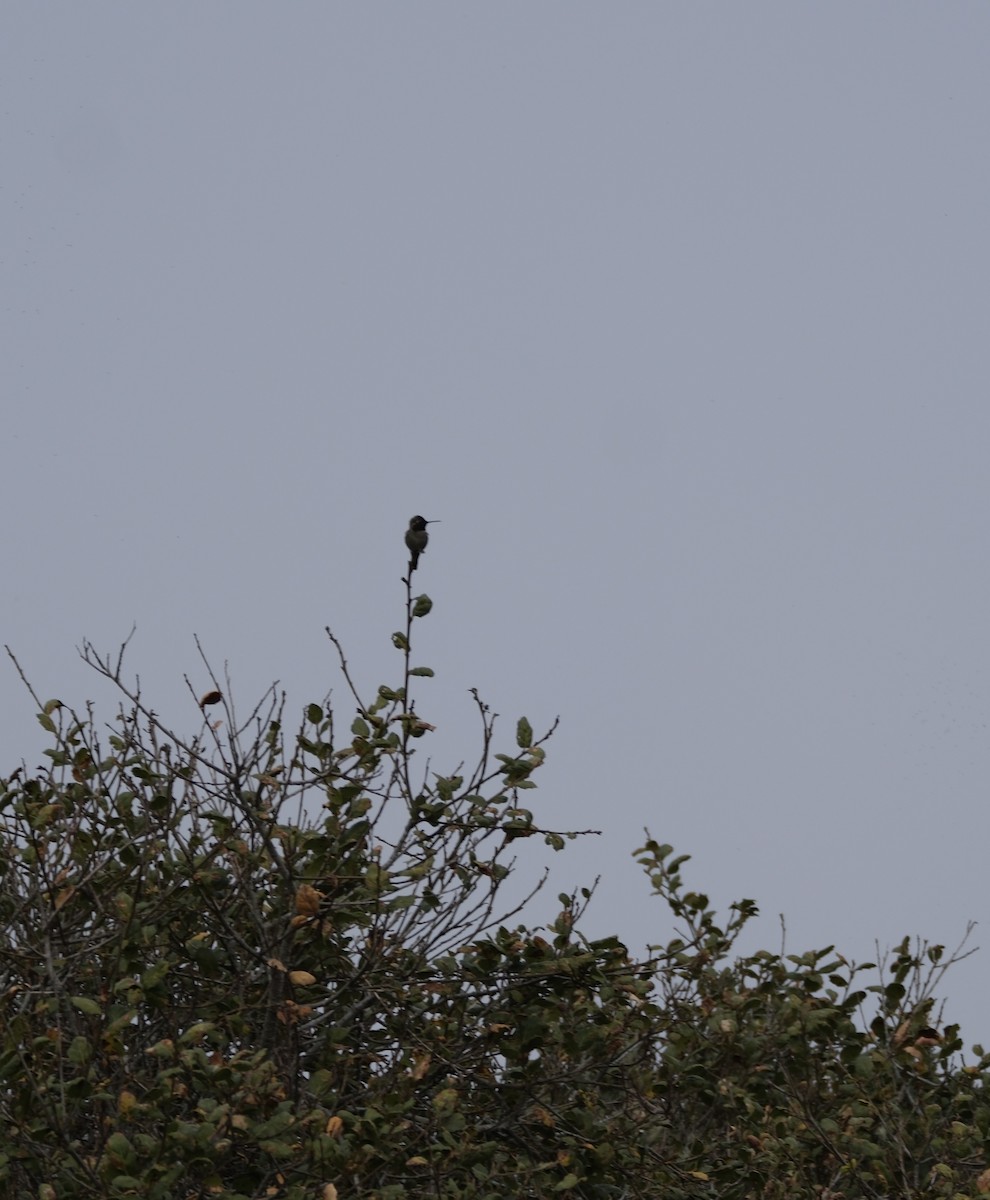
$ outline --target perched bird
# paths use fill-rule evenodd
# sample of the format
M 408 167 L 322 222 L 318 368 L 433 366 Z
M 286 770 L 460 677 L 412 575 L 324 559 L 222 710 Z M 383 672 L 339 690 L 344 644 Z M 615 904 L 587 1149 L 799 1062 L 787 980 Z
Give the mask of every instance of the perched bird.
M 411 554 L 409 568 L 411 574 L 417 567 L 420 554 L 424 552 L 428 542 L 428 533 L 426 527 L 429 523 L 438 523 L 434 521 L 429 521 L 421 516 L 417 515 L 412 517 L 405 535 L 405 543 Z

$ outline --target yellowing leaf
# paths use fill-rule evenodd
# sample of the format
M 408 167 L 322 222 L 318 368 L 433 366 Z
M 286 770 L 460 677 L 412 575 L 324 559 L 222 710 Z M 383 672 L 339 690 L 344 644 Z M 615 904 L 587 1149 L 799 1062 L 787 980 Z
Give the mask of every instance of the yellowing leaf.
M 295 896 L 295 909 L 298 914 L 309 916 L 315 916 L 319 911 L 323 896 L 317 889 L 307 884 L 303 884 L 298 889 Z
M 433 1100 L 433 1108 L 439 1113 L 444 1113 L 453 1112 L 459 1104 L 459 1094 L 455 1088 L 446 1088 L 437 1093 Z
M 294 986 L 309 986 L 316 983 L 316 977 L 307 971 L 298 970 L 289 972 L 288 978 Z

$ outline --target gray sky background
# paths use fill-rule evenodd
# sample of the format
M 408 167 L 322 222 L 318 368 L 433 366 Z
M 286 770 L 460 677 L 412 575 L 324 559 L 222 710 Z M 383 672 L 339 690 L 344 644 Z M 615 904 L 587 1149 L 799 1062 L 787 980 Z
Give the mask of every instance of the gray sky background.
M 205 685 L 192 634 L 218 665 L 228 659 L 242 710 L 278 678 L 294 713 L 338 683 L 323 626 L 331 624 L 367 690 L 396 676 L 404 527 L 413 511 L 438 518 L 418 582 L 436 604 L 418 630 L 417 660 L 437 669 L 417 706 L 437 722 L 433 759 L 442 770 L 476 747 L 472 685 L 503 715 L 506 742 L 522 712 L 539 728 L 562 716 L 534 802 L 545 825 L 604 830 L 553 859 L 556 890 L 604 877 L 590 929 L 619 933 L 635 948 L 670 937 L 671 923 L 629 858 L 644 829 L 693 857 L 686 879 L 720 904 L 753 896 L 764 913 L 746 945 L 779 948 L 782 911 L 791 952 L 832 944 L 860 960 L 909 933 L 954 945 L 972 918 L 986 942 L 990 679 L 988 527 L 990 198 L 990 7 L 984 4 L 234 4 L 140 5 L 91 2 L 6 5 L 0 39 L 0 311 L 3 331 L 4 599 L 0 639 L 14 648 L 38 692 L 111 715 L 110 694 L 74 655 L 83 636 L 110 650 L 138 623 L 128 659 L 155 708 L 186 733 L 199 724 L 181 674 Z M 961 1021 L 967 1044 L 989 1037 L 990 945 L 947 976 L 947 1019 Z M 0 770 L 37 757 L 43 740 L 10 664 L 0 672 Z M 553 892 L 533 908 L 533 921 L 554 915 Z

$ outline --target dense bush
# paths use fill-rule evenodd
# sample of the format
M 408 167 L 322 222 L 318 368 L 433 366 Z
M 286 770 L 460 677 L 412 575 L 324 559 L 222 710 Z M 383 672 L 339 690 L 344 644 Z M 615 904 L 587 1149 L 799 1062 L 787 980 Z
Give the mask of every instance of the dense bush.
M 0 789 L 0 1183 L 12 1197 L 288 1198 L 401 1197 L 879 1197 L 976 1196 L 989 1189 L 987 1056 L 963 1066 L 957 1029 L 932 1030 L 934 990 L 954 956 L 907 941 L 879 966 L 852 966 L 832 948 L 800 955 L 736 953 L 736 939 L 756 906 L 743 900 L 723 920 L 680 877 L 685 860 L 651 839 L 636 855 L 678 932 L 650 958 L 635 960 L 617 937 L 590 941 L 579 930 L 590 891 L 560 896 L 538 928 L 521 922 L 544 898 L 503 902 L 518 841 L 535 837 L 557 852 L 574 833 L 542 828 L 524 802 L 547 745 L 520 719 L 512 748 L 497 754 L 496 718 L 476 695 L 480 741 L 473 768 L 446 775 L 417 772 L 432 728 L 413 704 L 412 686 L 433 672 L 412 665 L 412 634 L 431 602 L 407 590 L 405 628 L 392 636 L 402 664 L 397 683 L 363 697 L 338 653 L 357 715 L 310 703 L 298 732 L 283 731 L 284 700 L 272 690 L 244 722 L 236 719 L 228 681 L 213 680 L 198 734 L 188 739 L 166 728 L 113 661 L 86 647 L 87 661 L 121 690 L 121 707 L 107 734 L 91 717 L 34 697 L 51 742 L 45 771 L 15 770 Z

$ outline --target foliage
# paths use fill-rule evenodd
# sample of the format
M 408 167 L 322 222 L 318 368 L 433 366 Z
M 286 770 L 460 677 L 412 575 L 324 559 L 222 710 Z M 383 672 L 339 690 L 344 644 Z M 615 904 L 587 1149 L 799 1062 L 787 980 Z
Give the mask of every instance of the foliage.
M 189 739 L 165 727 L 113 660 L 86 646 L 83 656 L 121 690 L 122 705 L 108 733 L 56 701 L 36 704 L 51 741 L 46 769 L 13 772 L 0 789 L 0 1182 L 11 1196 L 329 1200 L 346 1197 L 760 1197 L 975 1196 L 988 1188 L 988 1056 L 963 1067 L 957 1029 L 931 1030 L 935 988 L 955 956 L 905 941 L 879 968 L 852 965 L 833 950 L 737 956 L 734 944 L 756 905 L 743 900 L 720 925 L 705 896 L 685 889 L 673 849 L 649 839 L 636 856 L 678 927 L 668 944 L 637 961 L 617 937 L 589 941 L 579 928 L 592 889 L 561 896 L 542 928 L 518 921 L 542 882 L 516 903 L 503 901 L 518 841 L 537 837 L 556 852 L 575 834 L 542 827 L 524 803 L 547 743 L 521 718 L 510 750 L 496 753 L 496 717 L 475 694 L 481 744 L 472 770 L 416 771 L 433 728 L 414 707 L 412 683 L 433 673 L 412 663 L 413 627 L 432 607 L 407 585 L 405 627 L 391 638 L 403 661 L 399 681 L 363 698 L 329 629 L 356 712 L 347 729 L 329 702 L 308 705 L 297 733 L 284 735 L 284 699 L 272 690 L 243 722 L 213 671 L 199 732 Z

